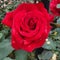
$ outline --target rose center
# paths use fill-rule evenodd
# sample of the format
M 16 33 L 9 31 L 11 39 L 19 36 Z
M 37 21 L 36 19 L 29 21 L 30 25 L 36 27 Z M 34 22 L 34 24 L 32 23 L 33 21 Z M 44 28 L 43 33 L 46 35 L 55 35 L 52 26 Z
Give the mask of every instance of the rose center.
M 30 18 L 28 22 L 28 25 L 31 30 L 34 30 L 36 27 L 36 21 L 35 23 L 34 18 Z

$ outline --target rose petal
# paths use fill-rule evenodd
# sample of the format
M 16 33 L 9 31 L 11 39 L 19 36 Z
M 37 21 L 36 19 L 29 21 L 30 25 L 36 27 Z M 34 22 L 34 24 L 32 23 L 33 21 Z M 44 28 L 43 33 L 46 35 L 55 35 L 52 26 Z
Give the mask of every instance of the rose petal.
M 60 0 L 52 0 L 50 3 L 50 9 L 54 16 L 60 16 L 60 8 L 57 8 L 57 4 L 60 4 Z
M 2 21 L 3 24 L 8 26 L 8 27 L 12 28 L 13 20 L 13 12 L 9 12 L 7 13 L 6 14 L 6 15 L 4 19 Z

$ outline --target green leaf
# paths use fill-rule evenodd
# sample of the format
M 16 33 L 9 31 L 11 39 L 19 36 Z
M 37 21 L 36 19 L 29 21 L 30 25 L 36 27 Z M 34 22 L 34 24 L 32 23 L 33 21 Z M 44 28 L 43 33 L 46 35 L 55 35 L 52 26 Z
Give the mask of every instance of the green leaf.
M 57 21 L 57 23 L 59 23 L 60 25 L 60 17 Z
M 57 4 L 57 8 L 60 8 L 60 4 Z
M 48 38 L 48 42 L 47 40 L 43 47 L 44 48 L 50 50 L 56 50 L 56 45 L 52 39 L 50 38 Z
M 10 58 L 8 58 L 10 57 L 6 57 L 3 59 L 1 60 L 14 60 Z
M 15 52 L 16 58 L 16 60 L 27 60 L 27 58 L 28 52 L 21 50 L 19 50 Z
M 7 38 L 6 40 L 3 40 L 0 44 L 0 60 L 3 58 L 6 58 L 4 57 L 8 56 L 8 54 L 10 54 L 13 50 L 11 46 L 10 42 Z
M 0 39 L 3 37 L 3 33 L 0 33 Z
M 60 36 L 60 28 L 56 28 L 56 32 L 58 33 L 57 36 Z
M 53 53 L 50 51 L 46 51 L 48 50 L 44 51 L 43 50 L 42 54 L 38 55 L 38 58 L 41 60 L 50 60 L 51 56 L 52 58 Z

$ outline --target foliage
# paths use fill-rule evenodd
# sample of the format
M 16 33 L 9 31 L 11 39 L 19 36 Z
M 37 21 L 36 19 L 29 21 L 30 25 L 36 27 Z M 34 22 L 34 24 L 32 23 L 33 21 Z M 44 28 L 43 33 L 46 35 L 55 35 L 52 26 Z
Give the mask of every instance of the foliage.
M 35 51 L 31 53 L 23 51 L 24 50 L 15 51 L 11 46 L 10 42 L 11 38 L 10 33 L 10 29 L 6 26 L 2 25 L 1 21 L 5 15 L 5 13 L 14 9 L 15 9 L 15 8 L 18 4 L 22 2 L 21 0 L 19 1 L 20 0 L 15 0 L 11 1 L 13 0 L 6 1 L 8 0 L 3 1 L 5 0 L 0 0 L 0 60 L 16 60 L 14 59 L 19 60 L 35 60 L 36 59 L 35 56 Z M 38 58 L 41 59 L 45 60 L 46 59 L 50 60 L 55 52 L 56 55 L 58 56 L 56 56 L 57 60 L 60 60 L 60 28 L 56 28 L 52 30 L 51 31 L 49 36 L 46 40 L 46 42 L 43 47 L 44 49 L 42 53 L 38 54 Z M 60 19 L 59 17 L 56 23 L 60 23 Z M 30 1 L 33 2 L 33 0 Z M 27 0 L 25 0 L 25 1 L 26 1 Z M 59 7 L 59 6 L 58 5 L 58 7 Z

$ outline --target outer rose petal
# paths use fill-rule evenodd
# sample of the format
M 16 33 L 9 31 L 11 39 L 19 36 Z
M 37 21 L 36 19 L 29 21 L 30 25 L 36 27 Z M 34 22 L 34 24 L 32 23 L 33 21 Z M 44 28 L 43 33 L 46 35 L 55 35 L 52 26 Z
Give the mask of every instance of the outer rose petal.
M 18 13 L 17 12 L 25 10 L 26 12 L 31 11 L 35 9 L 37 9 L 35 5 L 36 4 L 28 3 L 22 3 L 21 5 L 20 3 L 14 11 L 14 13 Z
M 41 11 L 47 19 L 51 22 L 53 21 L 54 17 L 53 15 L 52 17 L 52 15 L 48 13 L 47 9 L 45 8 L 43 3 L 42 2 L 40 3 L 35 4 L 39 11 Z
M 41 1 L 40 3 L 37 3 L 35 4 L 38 10 L 40 10 L 42 12 L 46 10 L 44 7 L 44 5 Z
M 32 51 L 36 49 L 34 48 L 38 48 L 42 46 L 43 44 L 44 46 L 45 40 L 48 36 L 44 31 L 44 33 L 41 37 L 40 39 L 42 39 L 37 42 L 33 43 L 32 44 L 27 46 L 26 48 L 26 46 L 22 47 L 22 49 L 28 51 L 28 52 L 32 52 Z
M 57 8 L 57 4 L 60 4 L 60 0 L 52 0 L 50 3 L 50 9 L 53 14 L 53 15 L 58 16 L 60 16 L 60 8 Z
M 6 14 L 6 15 L 4 19 L 2 21 L 3 24 L 6 25 L 11 28 L 12 27 L 13 19 L 13 12 L 9 12 L 7 13 Z

